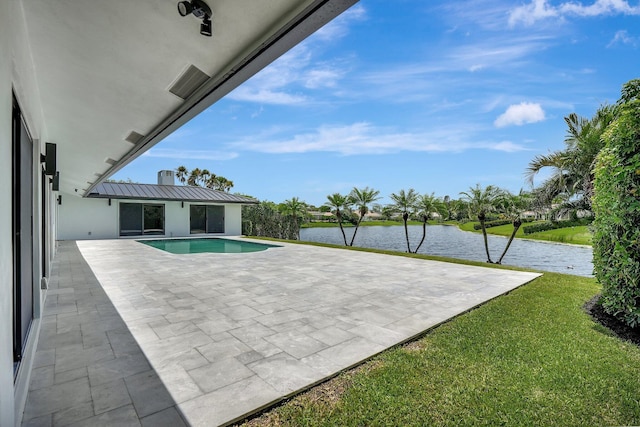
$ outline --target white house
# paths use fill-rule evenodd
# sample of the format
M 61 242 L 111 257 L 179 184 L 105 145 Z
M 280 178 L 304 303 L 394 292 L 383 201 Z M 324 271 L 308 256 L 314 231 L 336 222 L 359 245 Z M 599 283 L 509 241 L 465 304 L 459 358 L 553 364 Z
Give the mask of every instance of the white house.
M 58 210 L 57 233 L 59 240 L 103 239 L 133 237 L 180 237 L 210 235 L 242 235 L 241 208 L 243 204 L 254 204 L 259 203 L 254 199 L 202 187 L 174 185 L 174 172 L 165 170 L 158 173 L 158 184 L 146 184 L 106 182 L 98 185 L 85 197 L 60 192 L 58 199 Z
M 0 183 L 0 302 L 0 427 L 20 426 L 38 340 L 43 306 L 48 296 L 48 278 L 58 236 L 56 230 L 66 234 L 72 206 L 84 200 L 108 206 L 108 199 L 90 196 L 101 192 L 101 183 L 351 6 L 356 0 L 199 0 L 181 1 L 180 14 L 175 1 L 143 0 L 96 0 L 92 1 L 0 0 Z M 123 230 L 118 211 L 127 201 L 112 198 L 112 210 L 104 214 L 110 227 L 90 225 L 89 218 L 77 223 L 78 229 L 92 236 L 110 236 Z M 191 211 L 177 201 L 157 201 L 166 205 L 163 232 L 185 233 L 186 229 L 165 215 L 170 211 Z M 225 206 L 225 233 L 233 232 L 237 224 L 228 223 Z M 145 205 L 149 199 L 136 198 L 130 202 Z M 238 209 L 239 205 L 230 203 L 228 209 Z

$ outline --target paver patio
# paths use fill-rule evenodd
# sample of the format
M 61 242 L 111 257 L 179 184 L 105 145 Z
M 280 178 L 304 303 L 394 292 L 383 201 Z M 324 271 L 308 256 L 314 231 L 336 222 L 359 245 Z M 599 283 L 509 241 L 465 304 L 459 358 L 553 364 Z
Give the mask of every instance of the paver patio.
M 256 253 L 174 255 L 131 240 L 60 242 L 47 297 L 40 338 L 23 420 L 24 426 L 79 425 L 211 426 L 231 423 L 314 384 L 457 315 L 534 279 L 540 274 L 460 265 L 378 254 L 290 244 Z

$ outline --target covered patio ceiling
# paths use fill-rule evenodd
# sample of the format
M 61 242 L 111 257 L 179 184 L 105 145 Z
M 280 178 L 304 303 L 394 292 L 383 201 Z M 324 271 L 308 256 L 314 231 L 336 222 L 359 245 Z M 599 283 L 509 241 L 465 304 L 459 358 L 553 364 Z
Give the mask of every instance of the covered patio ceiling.
M 31 53 L 44 125 L 40 136 L 44 141 L 56 144 L 61 191 L 86 195 L 92 188 L 140 155 L 356 2 L 358 0 L 207 0 L 212 12 L 213 37 L 200 35 L 200 20 L 191 15 L 183 17 L 178 14 L 175 0 L 102 0 L 87 2 L 72 0 L 22 0 Z

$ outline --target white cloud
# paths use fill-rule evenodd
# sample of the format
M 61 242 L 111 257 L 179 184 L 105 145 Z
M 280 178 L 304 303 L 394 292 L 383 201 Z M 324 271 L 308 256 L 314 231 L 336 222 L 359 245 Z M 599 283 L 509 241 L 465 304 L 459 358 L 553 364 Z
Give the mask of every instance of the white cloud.
M 514 143 L 510 141 L 501 141 L 503 142 L 491 143 L 487 143 L 481 144 L 479 148 L 485 148 L 497 151 L 508 152 L 516 152 L 529 150 L 521 145 Z
M 613 39 L 608 43 L 607 47 L 611 47 L 618 44 L 628 45 L 635 46 L 638 44 L 638 38 L 630 36 L 626 30 L 621 30 L 616 32 Z
M 338 69 L 332 69 L 328 67 L 326 68 L 313 69 L 304 73 L 302 77 L 305 87 L 311 89 L 315 89 L 323 87 L 335 87 L 338 80 L 343 76 L 344 72 Z
M 313 89 L 332 88 L 337 86 L 337 82 L 345 75 L 349 63 L 338 60 L 331 63 L 327 62 L 319 64 L 314 63 L 311 49 L 303 44 L 294 48 L 230 93 L 227 98 L 239 101 L 255 102 L 263 104 L 286 105 L 299 105 L 312 102 L 312 93 L 304 90 Z
M 337 60 L 335 64 L 330 63 L 314 64 L 313 53 L 319 44 L 327 44 L 345 36 L 351 23 L 366 19 L 366 12 L 364 7 L 357 5 L 346 11 L 328 24 L 321 28 L 308 39 L 283 55 L 270 65 L 262 70 L 228 95 L 229 99 L 240 101 L 279 105 L 299 105 L 312 102 L 312 95 L 304 90 L 309 89 L 333 88 L 344 75 L 346 67 Z
M 142 156 L 158 158 L 186 159 L 207 160 L 217 160 L 219 161 L 230 160 L 238 157 L 238 153 L 230 151 L 200 150 L 185 150 L 171 149 L 153 148 L 142 155 Z
M 517 7 L 510 12 L 509 17 L 509 25 L 512 27 L 520 23 L 526 26 L 532 25 L 537 21 L 552 18 L 563 18 L 566 16 L 590 17 L 608 15 L 640 15 L 640 6 L 631 6 L 627 0 L 596 0 L 592 4 L 588 5 L 578 2 L 565 2 L 555 6 L 549 4 L 548 0 L 532 0 L 530 3 Z
M 367 15 L 365 8 L 361 5 L 354 5 L 329 23 L 322 27 L 314 33 L 312 40 L 317 38 L 318 39 L 328 41 L 334 41 L 339 38 L 343 37 L 348 33 L 349 27 L 352 23 L 365 20 Z
M 394 153 L 406 151 L 421 152 L 460 152 L 473 149 L 485 149 L 509 152 L 525 150 L 526 148 L 510 142 L 492 142 L 470 143 L 471 139 L 467 133 L 457 128 L 441 128 L 437 130 L 428 132 L 397 132 L 393 129 L 378 127 L 366 122 L 360 122 L 349 125 L 333 126 L 322 126 L 312 131 L 278 139 L 271 135 L 263 137 L 259 135 L 254 136 L 250 139 L 229 144 L 234 151 L 244 150 L 275 154 L 318 152 L 333 152 L 345 155 L 365 155 Z
M 585 16 L 590 17 L 594 16 L 623 14 L 624 15 L 640 15 L 640 6 L 632 6 L 625 0 L 597 0 L 592 4 L 586 7 L 581 3 L 568 2 L 560 5 L 559 8 L 563 14 L 573 14 L 579 16 Z
M 516 125 L 518 126 L 529 123 L 533 123 L 541 121 L 545 119 L 545 114 L 540 104 L 523 102 L 516 105 L 510 105 L 504 113 L 502 114 L 495 120 L 494 125 L 499 128 L 511 125 Z
M 283 91 L 271 90 L 266 88 L 262 89 L 250 86 L 241 86 L 228 96 L 229 98 L 237 101 L 244 101 L 277 105 L 295 105 L 304 103 L 308 100 L 304 95 L 298 94 L 290 94 Z
M 533 0 L 531 3 L 520 6 L 512 10 L 509 16 L 509 25 L 513 27 L 520 22 L 527 26 L 532 24 L 539 20 L 552 17 L 556 17 L 560 14 L 557 9 L 547 4 L 547 0 Z

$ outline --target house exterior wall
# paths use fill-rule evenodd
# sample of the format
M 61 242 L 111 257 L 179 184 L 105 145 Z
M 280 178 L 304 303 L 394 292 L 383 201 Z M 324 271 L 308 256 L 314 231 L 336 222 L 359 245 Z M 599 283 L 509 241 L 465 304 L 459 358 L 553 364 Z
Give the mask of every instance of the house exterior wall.
M 198 236 L 190 234 L 190 204 L 201 204 L 221 205 L 225 206 L 225 231 L 222 235 L 235 236 L 241 234 L 241 204 L 191 203 L 185 202 L 183 207 L 181 201 L 126 200 L 111 199 L 111 205 L 109 205 L 108 199 L 82 198 L 76 195 L 62 193 L 62 204 L 58 205 L 57 234 L 59 240 L 119 239 L 119 203 L 136 203 L 161 204 L 165 206 L 165 232 L 164 237 L 181 237 Z M 162 237 L 160 236 L 147 236 L 151 237 Z M 142 236 L 133 236 L 137 238 Z
M 39 157 L 43 150 L 45 136 L 41 113 L 40 102 L 21 4 L 18 0 L 0 1 L 0 182 L 5 183 L 0 190 L 0 426 L 19 426 L 26 399 L 35 350 L 39 334 L 41 312 L 46 292 L 40 288 L 41 278 L 48 276 L 48 262 L 53 258 L 54 250 L 52 230 L 53 211 L 49 208 L 47 217 L 43 219 L 41 213 L 43 208 L 42 195 L 44 191 L 45 204 L 49 205 L 52 199 L 50 187 L 42 188 Z M 20 106 L 21 112 L 33 142 L 33 156 L 31 163 L 31 172 L 33 184 L 32 232 L 33 318 L 17 373 L 14 379 L 13 348 L 13 279 L 14 275 L 12 225 L 13 212 L 12 189 L 13 164 L 12 135 L 12 92 L 14 92 Z M 42 245 L 46 243 L 47 252 L 42 255 Z M 48 234 L 43 240 L 43 226 Z M 46 261 L 43 269 L 43 256 Z
M 11 219 L 11 194 L 9 185 L 5 185 L 0 192 L 0 254 L 0 426 L 14 426 L 14 400 L 12 370 L 12 277 L 13 271 L 11 234 L 12 230 Z M 11 128 L 11 94 L 12 80 L 11 61 L 5 59 L 11 58 L 12 19 L 11 12 L 13 2 L 1 1 L 0 6 L 0 180 L 5 183 L 11 183 L 12 157 Z
M 118 208 L 117 203 L 112 203 L 109 207 L 107 199 L 84 199 L 79 196 L 65 193 L 61 193 L 61 204 L 57 205 L 58 214 L 57 223 L 57 234 L 59 240 L 107 239 L 117 237 L 118 231 Z

